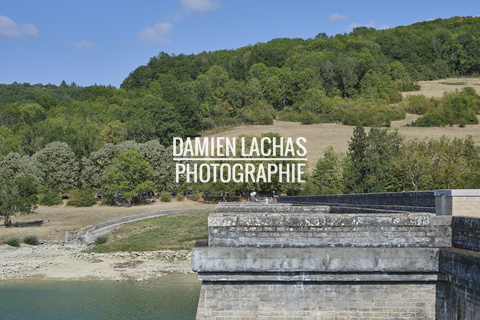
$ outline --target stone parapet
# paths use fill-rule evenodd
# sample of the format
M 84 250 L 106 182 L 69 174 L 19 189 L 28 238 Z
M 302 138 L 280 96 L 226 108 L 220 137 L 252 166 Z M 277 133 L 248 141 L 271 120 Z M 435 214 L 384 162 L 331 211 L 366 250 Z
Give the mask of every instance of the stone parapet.
M 228 247 L 246 246 L 261 247 L 440 247 L 451 246 L 451 217 L 441 217 L 428 213 L 395 213 L 373 214 L 337 214 L 329 213 L 328 207 L 320 206 L 284 206 L 280 205 L 246 206 L 224 205 L 217 208 L 216 212 L 208 216 L 209 247 L 223 246 Z
M 279 201 L 288 203 L 300 201 L 301 202 L 308 202 L 312 204 L 319 203 L 330 203 L 353 204 L 369 205 L 398 206 L 435 207 L 434 196 L 434 191 L 412 191 L 410 192 L 399 192 L 377 193 L 348 194 L 332 195 L 293 196 L 281 196 Z

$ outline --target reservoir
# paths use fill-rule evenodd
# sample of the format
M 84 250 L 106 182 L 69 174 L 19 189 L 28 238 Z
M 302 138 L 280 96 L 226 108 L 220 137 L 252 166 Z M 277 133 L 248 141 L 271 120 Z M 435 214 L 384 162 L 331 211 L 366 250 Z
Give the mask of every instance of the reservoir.
M 199 296 L 201 283 L 196 280 L 196 274 L 190 275 L 169 275 L 159 280 L 141 282 L 127 281 L 70 281 L 28 280 L 0 282 L 0 320 L 7 320 L 57 320 L 87 320 L 114 319 L 123 320 L 140 319 L 144 320 L 153 319 L 177 320 L 195 319 L 196 310 Z

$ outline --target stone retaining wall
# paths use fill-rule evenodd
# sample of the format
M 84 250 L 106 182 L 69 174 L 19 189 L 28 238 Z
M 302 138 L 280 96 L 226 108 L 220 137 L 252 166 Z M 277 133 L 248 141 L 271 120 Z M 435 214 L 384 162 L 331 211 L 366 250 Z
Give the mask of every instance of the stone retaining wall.
M 439 217 L 429 213 L 342 214 L 329 212 L 328 207 L 320 206 L 264 205 L 219 205 L 214 213 L 209 216 L 209 243 L 195 246 L 192 256 L 192 265 L 202 283 L 197 319 L 395 319 L 435 319 L 436 284 L 444 279 L 438 273 L 439 247 L 451 246 L 451 217 Z

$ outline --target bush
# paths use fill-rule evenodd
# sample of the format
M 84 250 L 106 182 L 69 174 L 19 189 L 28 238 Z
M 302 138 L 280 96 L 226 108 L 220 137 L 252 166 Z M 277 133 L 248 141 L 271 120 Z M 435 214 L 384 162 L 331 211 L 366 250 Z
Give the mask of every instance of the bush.
M 114 197 L 110 196 L 106 196 L 102 198 L 101 203 L 103 205 L 107 205 L 112 206 L 116 205 L 116 199 Z
M 57 205 L 62 203 L 62 200 L 58 193 L 54 191 L 47 191 L 46 193 L 41 196 L 39 203 L 42 205 L 50 206 Z
M 102 245 L 100 244 L 105 244 L 108 240 L 108 236 L 106 235 L 101 235 L 95 238 L 95 246 Z
M 193 201 L 199 201 L 200 197 L 200 195 L 196 193 L 192 194 L 191 194 L 187 196 L 187 198 Z
M 5 244 L 9 245 L 13 247 L 20 247 L 20 242 L 19 238 L 13 237 L 15 238 L 11 238 L 5 241 Z
M 95 204 L 96 200 L 93 195 L 93 191 L 89 189 L 79 189 L 73 191 L 71 200 L 69 200 L 68 205 L 74 206 L 77 207 L 89 207 Z
M 186 197 L 182 194 L 180 193 L 176 195 L 176 200 L 179 201 L 183 201 L 185 198 Z
M 34 235 L 28 235 L 23 238 L 23 243 L 31 245 L 39 245 L 39 241 L 37 237 Z
M 171 196 L 167 193 L 163 193 L 160 198 L 160 201 L 165 202 L 170 202 L 171 200 Z

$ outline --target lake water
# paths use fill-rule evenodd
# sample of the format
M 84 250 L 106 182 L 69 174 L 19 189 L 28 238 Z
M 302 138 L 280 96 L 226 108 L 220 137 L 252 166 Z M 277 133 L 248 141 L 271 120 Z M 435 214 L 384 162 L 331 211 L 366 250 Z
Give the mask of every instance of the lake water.
M 33 320 L 77 320 L 94 320 L 109 319 L 124 320 L 139 319 L 144 320 L 153 319 L 158 320 L 195 319 L 196 310 L 200 291 L 200 282 L 195 280 L 195 275 L 189 276 L 166 276 L 165 279 L 148 282 L 82 281 L 28 281 L 24 280 L 0 282 L 0 320 Z

